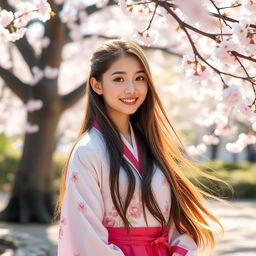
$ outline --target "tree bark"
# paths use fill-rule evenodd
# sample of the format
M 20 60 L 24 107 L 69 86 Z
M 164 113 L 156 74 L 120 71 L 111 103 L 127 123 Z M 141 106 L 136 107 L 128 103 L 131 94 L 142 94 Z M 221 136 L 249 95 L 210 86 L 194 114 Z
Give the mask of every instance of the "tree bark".
M 5 221 L 15 221 L 23 223 L 27 223 L 33 221 L 43 223 L 50 223 L 54 209 L 55 201 L 53 197 L 54 193 L 53 188 L 52 155 L 55 148 L 55 135 L 57 126 L 61 112 L 61 108 L 59 101 L 55 100 L 47 106 L 38 111 L 28 114 L 28 121 L 39 125 L 40 129 L 37 133 L 26 133 L 25 136 L 24 148 L 22 156 L 16 171 L 16 174 L 11 198 L 5 210 L 0 213 L 0 220 Z

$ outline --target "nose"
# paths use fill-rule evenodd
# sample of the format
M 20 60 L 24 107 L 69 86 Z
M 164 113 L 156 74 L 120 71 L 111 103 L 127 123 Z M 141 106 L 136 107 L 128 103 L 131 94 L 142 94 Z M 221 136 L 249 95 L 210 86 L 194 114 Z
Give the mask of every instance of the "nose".
M 130 92 L 131 93 L 135 92 L 135 87 L 132 81 L 129 81 L 126 85 L 126 90 L 125 88 L 126 92 Z

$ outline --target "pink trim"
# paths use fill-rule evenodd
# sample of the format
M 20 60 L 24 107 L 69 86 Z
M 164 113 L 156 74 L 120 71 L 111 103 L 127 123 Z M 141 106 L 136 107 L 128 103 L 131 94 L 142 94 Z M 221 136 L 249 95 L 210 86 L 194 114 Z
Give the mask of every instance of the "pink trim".
M 182 256 L 186 256 L 188 252 L 189 251 L 181 247 L 177 246 L 170 246 L 172 254 L 173 253 L 178 253 Z
M 141 162 L 140 157 L 140 153 L 138 141 L 135 134 L 134 133 L 137 148 L 138 152 L 138 160 L 137 160 L 129 149 L 125 144 L 124 142 L 123 144 L 124 154 L 132 163 L 139 172 L 141 175 L 142 173 L 140 162 Z M 97 121 L 95 121 L 93 125 L 94 127 L 100 131 L 100 127 Z
M 127 228 L 123 227 L 107 227 L 109 237 L 108 244 L 112 243 L 114 244 L 123 250 L 123 252 L 129 251 L 128 247 L 132 245 L 132 248 L 135 250 L 134 253 L 141 251 L 141 246 L 150 247 L 156 247 L 152 250 L 152 254 L 144 253 L 143 254 L 144 250 L 138 255 L 143 256 L 153 255 L 156 256 L 170 256 L 174 253 L 178 253 L 182 256 L 187 256 L 188 250 L 178 246 L 171 246 L 168 242 L 168 228 L 166 227 L 162 233 L 161 231 L 161 227 L 134 227 L 130 228 L 130 233 L 127 232 Z M 153 251 L 158 253 L 156 255 Z M 138 251 L 136 245 L 138 245 Z M 145 252 L 149 251 L 145 249 Z M 127 255 L 130 256 L 129 252 Z
M 141 173 L 141 167 L 139 161 L 137 161 L 137 160 L 127 146 L 123 143 L 124 151 L 124 153 L 126 156 L 133 164 L 140 173 Z
M 100 131 L 100 127 L 98 122 L 97 121 L 96 119 L 93 124 L 93 128 L 94 127 Z

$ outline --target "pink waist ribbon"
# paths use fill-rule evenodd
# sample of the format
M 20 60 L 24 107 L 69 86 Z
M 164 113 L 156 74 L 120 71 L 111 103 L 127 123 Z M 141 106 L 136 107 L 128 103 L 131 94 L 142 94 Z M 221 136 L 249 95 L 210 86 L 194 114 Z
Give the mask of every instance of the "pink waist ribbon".
M 120 248 L 126 256 L 171 256 L 175 253 L 179 253 L 182 256 L 187 255 L 187 250 L 181 247 L 177 246 L 172 246 L 168 244 L 168 230 L 166 227 L 162 233 L 161 231 L 161 227 L 138 227 L 130 228 L 130 233 L 128 233 L 128 229 L 124 227 L 107 227 L 109 235 L 109 238 L 108 242 L 114 244 Z

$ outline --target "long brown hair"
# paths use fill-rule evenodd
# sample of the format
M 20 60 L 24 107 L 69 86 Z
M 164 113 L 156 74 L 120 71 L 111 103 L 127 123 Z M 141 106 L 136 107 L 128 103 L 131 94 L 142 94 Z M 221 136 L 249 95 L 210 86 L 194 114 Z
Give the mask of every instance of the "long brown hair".
M 214 180 L 219 180 L 203 172 L 192 164 L 185 156 L 186 150 L 179 136 L 170 122 L 154 86 L 150 69 L 143 50 L 135 43 L 131 41 L 119 40 L 112 40 L 105 43 L 93 53 L 91 60 L 91 68 L 86 89 L 87 105 L 83 122 L 80 131 L 63 169 L 60 187 L 60 192 L 56 209 L 56 215 L 60 215 L 65 189 L 65 183 L 68 163 L 72 152 L 76 144 L 80 139 L 83 134 L 91 129 L 96 118 L 97 119 L 108 150 L 110 162 L 110 175 L 109 180 L 112 199 L 115 206 L 126 227 L 131 226 L 126 216 L 127 210 L 135 189 L 135 177 L 130 165 L 123 156 L 123 151 L 122 142 L 117 128 L 107 115 L 102 96 L 95 93 L 90 84 L 90 78 L 95 77 L 97 81 L 101 81 L 103 75 L 114 61 L 123 56 L 132 56 L 136 57 L 144 69 L 147 78 L 148 86 L 148 90 L 146 98 L 142 104 L 134 114 L 130 115 L 130 121 L 138 138 L 141 152 L 143 174 L 141 182 L 143 211 L 145 217 L 145 206 L 163 227 L 174 221 L 177 230 L 181 233 L 187 232 L 191 235 L 198 246 L 205 249 L 214 247 L 215 242 L 212 229 L 206 220 L 208 219 L 218 224 L 222 230 L 222 227 L 217 218 L 210 213 L 204 206 L 203 200 L 204 196 L 215 197 L 203 191 L 191 183 L 180 170 L 182 166 L 189 168 L 192 172 L 196 172 L 205 177 Z M 151 188 L 151 182 L 153 174 L 153 166 L 154 162 L 158 165 L 166 177 L 171 189 L 171 207 L 169 219 L 166 221 L 158 205 Z M 124 201 L 121 199 L 119 187 L 119 178 L 120 166 L 126 172 L 128 180 L 128 192 Z

